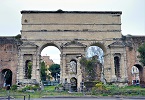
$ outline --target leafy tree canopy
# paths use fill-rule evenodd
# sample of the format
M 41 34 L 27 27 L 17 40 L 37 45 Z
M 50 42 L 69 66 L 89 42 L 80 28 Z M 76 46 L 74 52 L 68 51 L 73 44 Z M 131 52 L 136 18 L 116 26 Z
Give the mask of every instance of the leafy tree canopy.
M 32 75 L 31 77 L 32 71 L 32 62 L 30 62 L 32 61 L 28 62 L 28 77 L 27 75 L 28 79 L 31 79 Z
M 19 34 L 15 36 L 15 40 L 16 39 L 20 41 L 21 37 L 21 34 Z
M 44 61 L 42 62 L 41 63 L 41 67 L 40 71 L 41 75 L 41 79 L 42 81 L 46 81 L 47 74 L 46 73 L 46 66 Z
M 140 54 L 139 59 L 140 57 L 140 61 L 143 65 L 144 66 L 145 66 L 145 43 L 141 45 L 138 49 L 138 51 Z
M 93 57 L 89 59 L 88 59 L 84 57 L 81 58 L 80 63 L 82 66 L 83 68 L 84 66 L 83 71 L 84 81 L 89 80 L 90 81 L 94 81 L 96 76 L 96 66 L 98 62 L 97 58 L 95 56 Z
M 49 67 L 49 71 L 51 72 L 52 77 L 56 78 L 56 74 L 58 76 L 59 73 L 60 75 L 60 65 L 58 64 L 53 64 Z

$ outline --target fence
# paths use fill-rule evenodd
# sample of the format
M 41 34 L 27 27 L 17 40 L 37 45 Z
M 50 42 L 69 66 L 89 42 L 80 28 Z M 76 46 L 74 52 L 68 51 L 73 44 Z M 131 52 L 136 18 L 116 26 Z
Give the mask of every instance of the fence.
M 0 93 L 0 100 L 11 100 L 12 98 L 12 100 L 16 98 L 19 98 L 19 100 L 30 100 L 30 95 L 22 95 L 10 94 L 8 90 L 7 93 Z

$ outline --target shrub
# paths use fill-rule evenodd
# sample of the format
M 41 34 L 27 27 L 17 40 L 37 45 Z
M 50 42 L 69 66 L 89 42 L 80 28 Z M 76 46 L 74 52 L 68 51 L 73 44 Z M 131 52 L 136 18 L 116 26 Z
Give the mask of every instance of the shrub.
M 12 85 L 11 88 L 11 90 L 17 90 L 17 85 Z
M 34 90 L 35 91 L 40 89 L 41 88 L 37 85 L 31 86 L 33 85 L 29 85 L 25 86 L 22 90 L 24 92 L 27 90 Z
M 91 88 L 95 86 L 98 82 L 90 81 L 86 82 L 84 82 L 85 87 L 87 88 Z
M 100 82 L 96 84 L 95 87 L 92 88 L 92 94 L 97 95 L 97 94 L 108 93 L 108 91 L 105 85 L 101 82 Z
M 106 89 L 105 85 L 101 82 L 98 83 L 94 86 L 99 90 L 106 90 Z

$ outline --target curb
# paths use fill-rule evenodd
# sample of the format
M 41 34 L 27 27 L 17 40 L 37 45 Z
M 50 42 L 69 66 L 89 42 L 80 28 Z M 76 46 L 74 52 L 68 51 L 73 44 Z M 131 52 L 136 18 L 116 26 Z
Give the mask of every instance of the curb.
M 41 98 L 119 98 L 132 99 L 144 99 L 145 100 L 145 96 L 47 96 L 49 97 L 46 96 Z

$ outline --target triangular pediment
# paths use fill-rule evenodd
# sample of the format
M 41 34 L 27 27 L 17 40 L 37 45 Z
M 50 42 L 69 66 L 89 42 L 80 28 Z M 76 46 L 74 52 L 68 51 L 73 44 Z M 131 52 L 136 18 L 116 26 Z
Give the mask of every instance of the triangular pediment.
M 120 47 L 124 47 L 126 45 L 122 42 L 124 41 L 116 41 L 114 42 L 108 46 L 111 47 L 117 47 L 115 46 Z
M 63 45 L 63 47 L 85 47 L 87 46 L 75 40 L 68 42 Z

